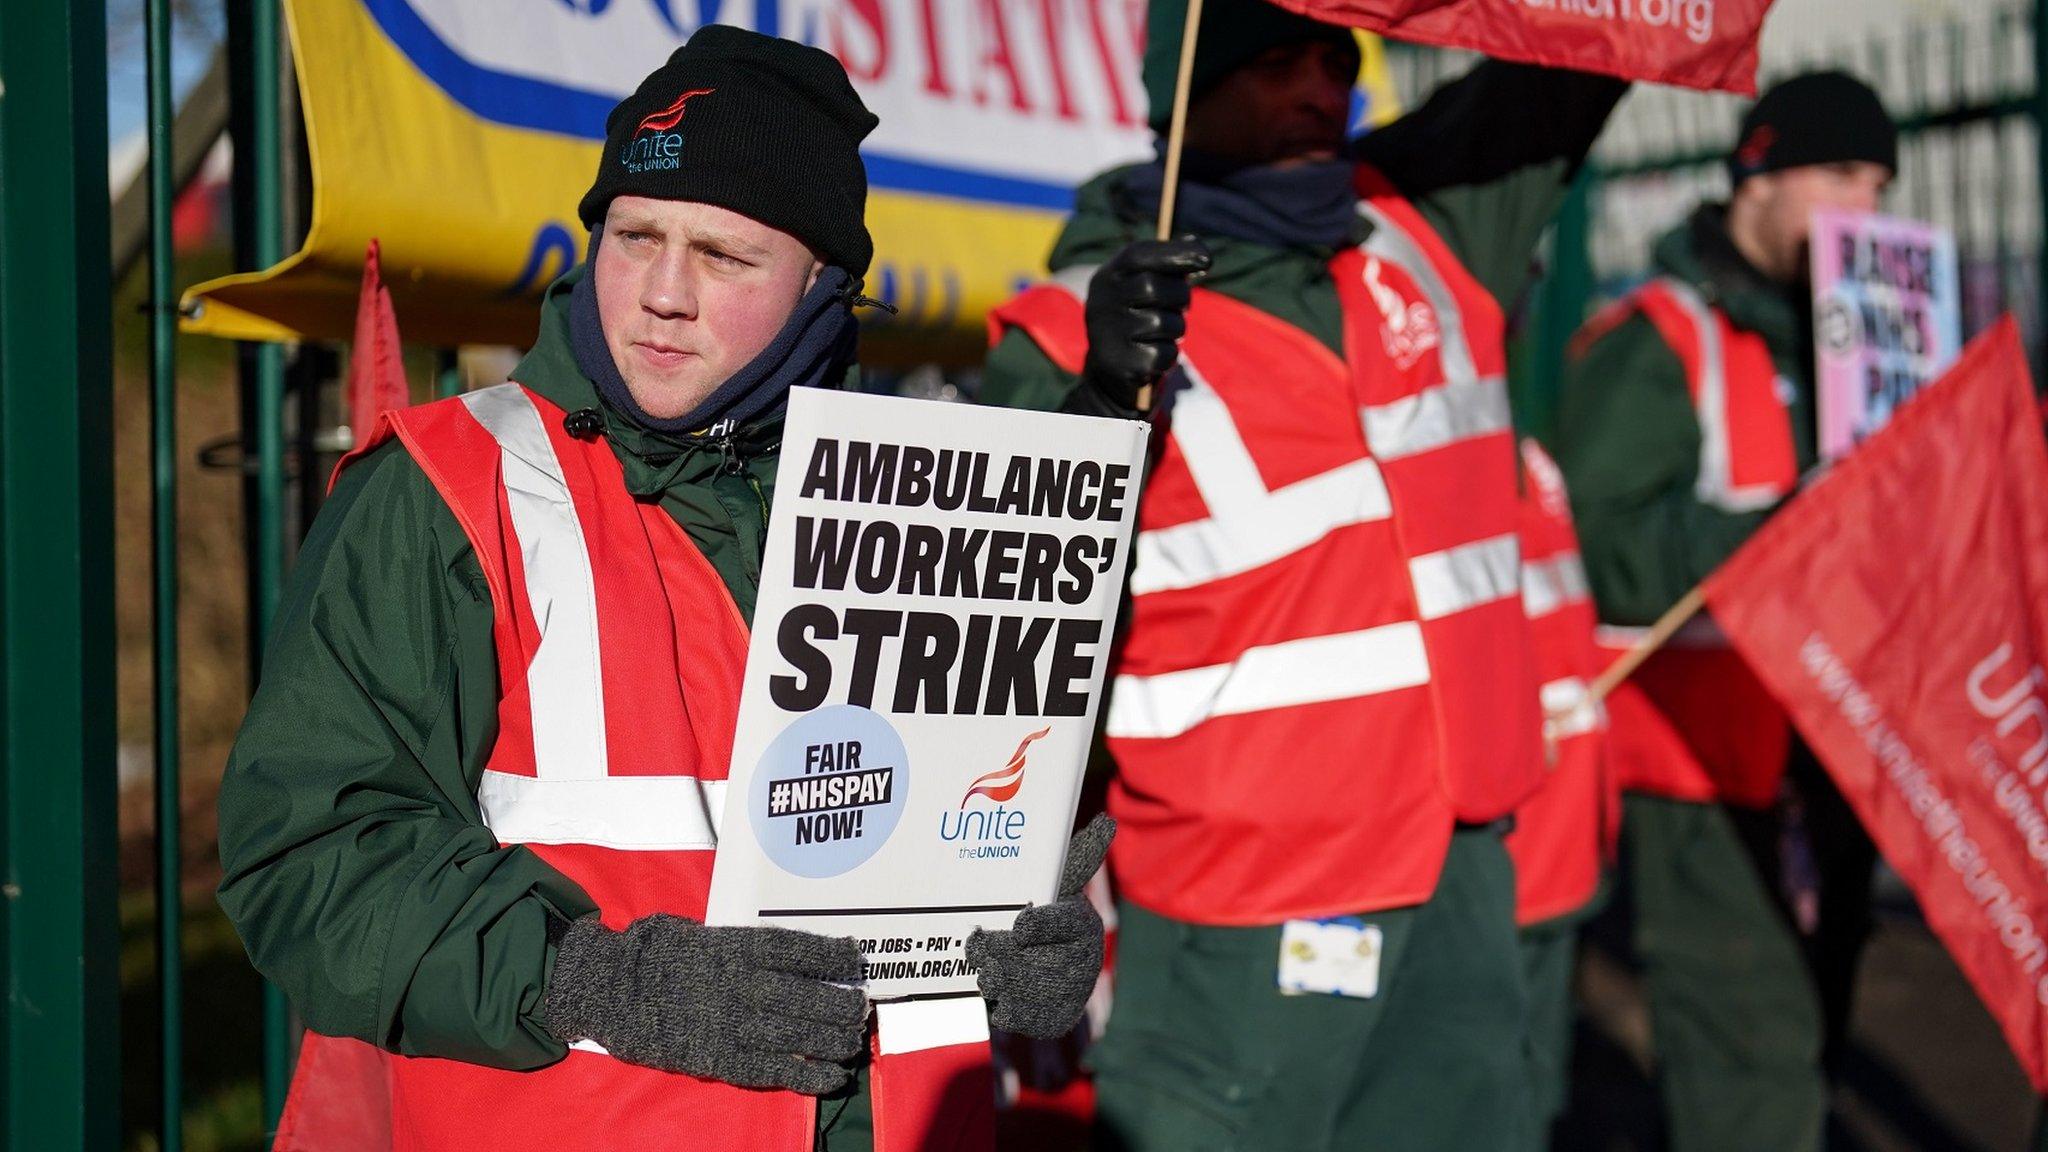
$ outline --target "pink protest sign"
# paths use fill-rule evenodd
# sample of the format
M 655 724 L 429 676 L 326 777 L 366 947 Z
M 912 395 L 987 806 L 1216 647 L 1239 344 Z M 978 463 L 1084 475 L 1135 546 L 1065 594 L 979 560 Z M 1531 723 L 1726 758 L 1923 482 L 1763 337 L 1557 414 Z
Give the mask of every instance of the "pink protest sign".
M 1890 419 L 1895 408 L 1947 369 L 1960 352 L 1960 292 L 1954 239 L 1948 230 L 1918 222 L 1876 215 L 1822 211 L 1814 213 L 1810 246 L 1815 326 L 1819 453 L 1824 460 L 1838 459 Z

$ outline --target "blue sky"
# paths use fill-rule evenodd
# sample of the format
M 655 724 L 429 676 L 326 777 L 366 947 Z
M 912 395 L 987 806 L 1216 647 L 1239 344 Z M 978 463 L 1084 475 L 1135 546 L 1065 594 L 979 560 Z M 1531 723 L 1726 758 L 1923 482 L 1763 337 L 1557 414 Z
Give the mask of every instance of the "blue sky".
M 143 0 L 108 0 L 108 74 L 109 144 L 115 143 L 144 128 L 146 108 L 146 66 Z M 174 0 L 173 85 L 179 101 L 204 72 L 225 31 L 221 0 Z

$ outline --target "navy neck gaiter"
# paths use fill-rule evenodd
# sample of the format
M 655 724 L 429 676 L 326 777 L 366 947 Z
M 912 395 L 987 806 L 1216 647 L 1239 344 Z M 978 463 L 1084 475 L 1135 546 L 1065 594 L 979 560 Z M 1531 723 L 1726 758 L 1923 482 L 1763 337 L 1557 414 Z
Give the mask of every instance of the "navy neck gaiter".
M 1351 244 L 1358 224 L 1354 161 L 1338 159 L 1280 167 L 1265 165 L 1220 172 L 1190 155 L 1176 199 L 1175 233 L 1202 236 L 1220 236 L 1271 247 L 1333 249 Z M 1156 215 L 1165 180 L 1163 160 L 1132 169 L 1120 185 L 1134 208 Z
M 693 410 L 677 418 L 663 419 L 648 414 L 633 398 L 604 338 L 594 281 L 599 234 L 593 232 L 587 254 L 588 271 L 572 290 L 570 323 L 573 353 L 579 369 L 593 382 L 606 403 L 649 431 L 672 435 L 698 434 L 724 421 L 739 427 L 783 406 L 791 387 L 832 387 L 838 385 L 855 359 L 859 331 L 850 303 L 858 287 L 844 268 L 824 267 L 811 289 L 801 298 L 782 329 L 763 351 L 704 398 Z

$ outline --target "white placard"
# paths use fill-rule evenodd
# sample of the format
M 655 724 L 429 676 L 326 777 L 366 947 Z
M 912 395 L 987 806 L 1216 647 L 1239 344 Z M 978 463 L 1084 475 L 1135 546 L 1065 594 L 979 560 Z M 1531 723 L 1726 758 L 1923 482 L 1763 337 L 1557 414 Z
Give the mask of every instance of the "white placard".
M 1130 422 L 801 389 L 791 397 L 709 906 L 711 924 L 766 923 L 861 939 L 874 999 L 965 992 L 977 987 L 963 948 L 974 927 L 1006 928 L 1021 908 L 1053 898 L 1094 729 L 1133 527 L 1148 428 Z
M 1838 460 L 1887 422 L 1899 407 L 1948 369 L 1961 352 L 1961 299 L 1955 238 L 1947 228 L 1888 216 L 1821 210 L 1813 215 L 1809 246 L 1815 327 L 1818 451 L 1822 460 Z

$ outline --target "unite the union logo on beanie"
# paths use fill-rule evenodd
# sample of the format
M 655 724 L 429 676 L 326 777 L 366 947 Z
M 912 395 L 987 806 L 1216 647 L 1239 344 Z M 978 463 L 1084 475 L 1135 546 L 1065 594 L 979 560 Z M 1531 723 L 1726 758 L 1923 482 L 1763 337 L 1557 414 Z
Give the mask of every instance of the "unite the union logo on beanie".
M 619 161 L 629 172 L 637 174 L 645 171 L 679 168 L 683 139 L 682 134 L 673 130 L 682 122 L 689 102 L 696 98 L 712 94 L 716 89 L 707 87 L 683 91 L 666 107 L 643 117 L 620 150 Z

